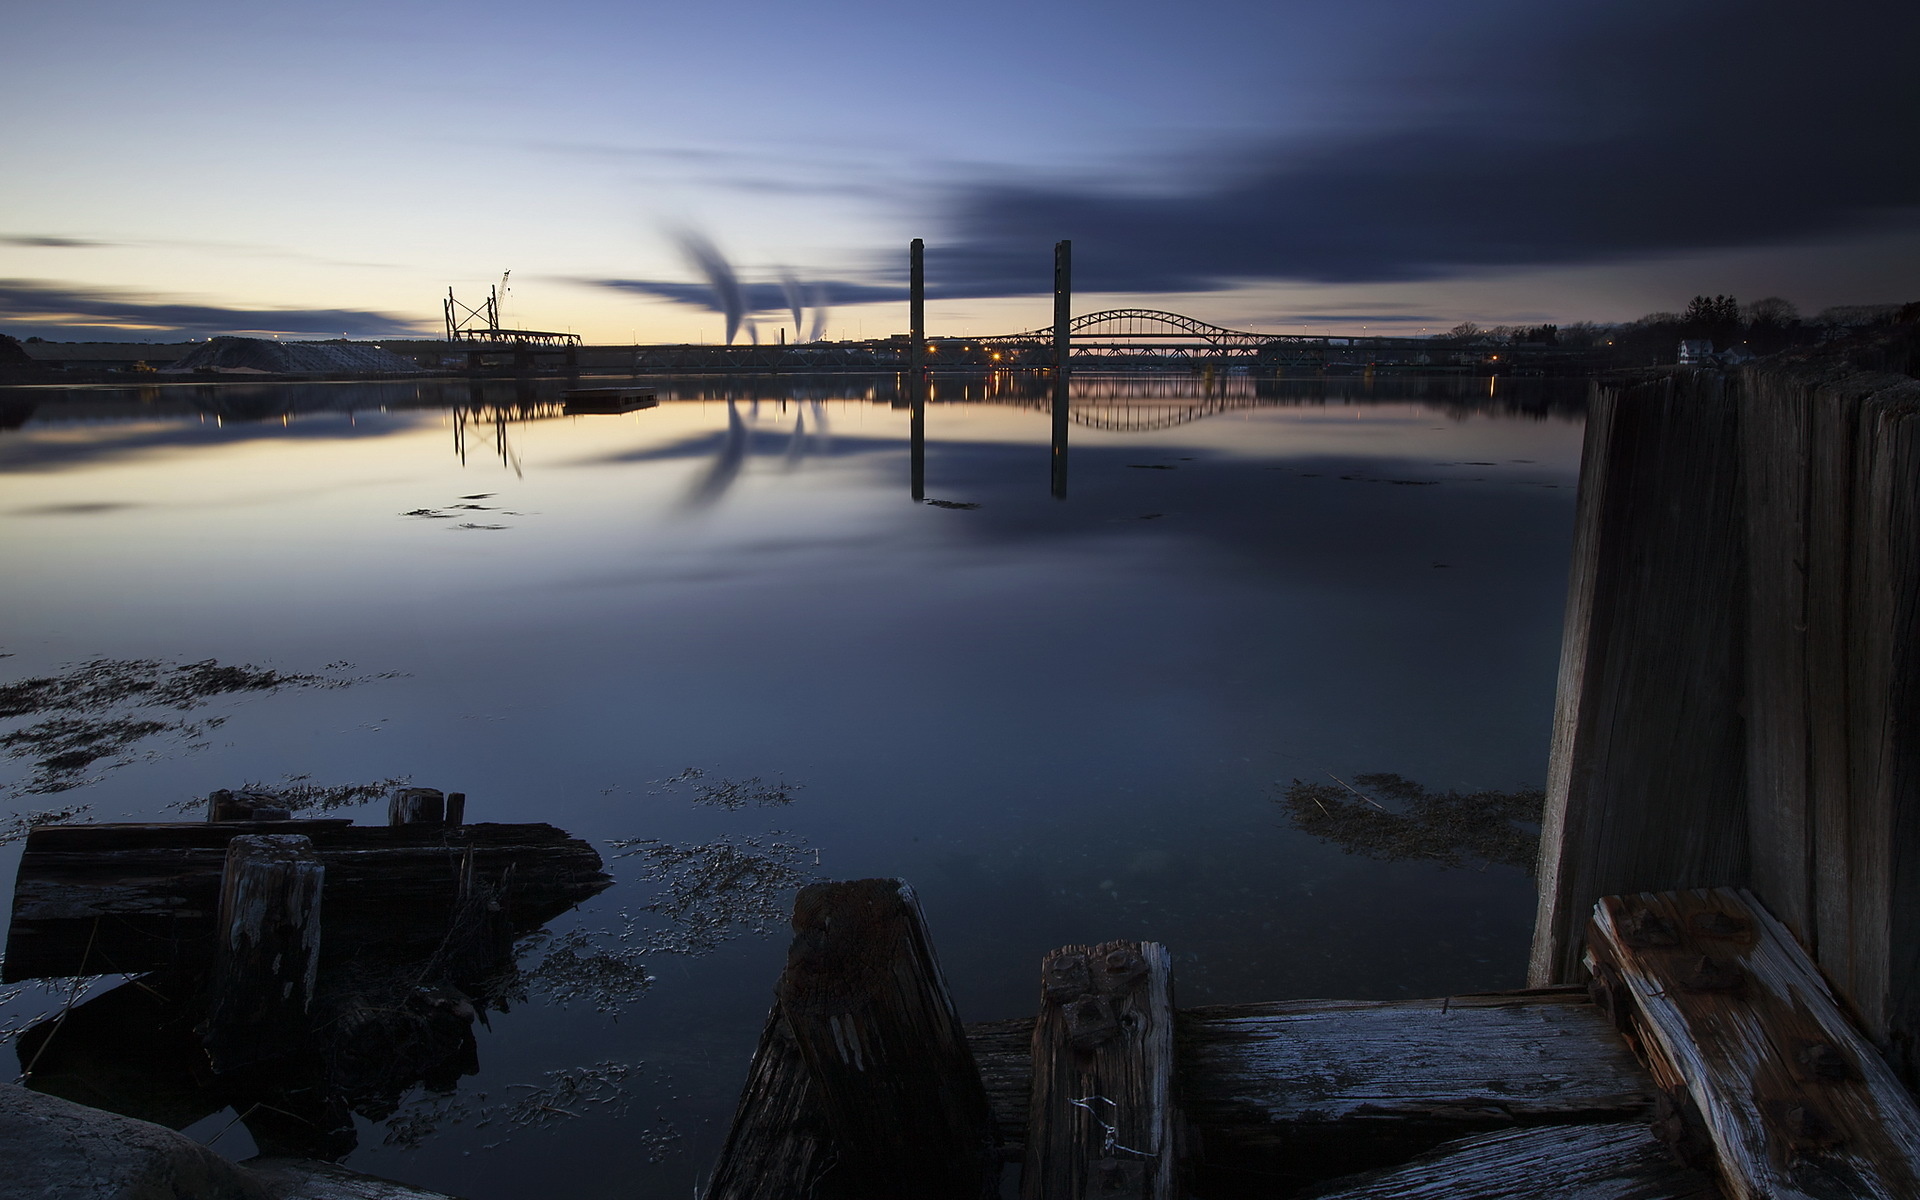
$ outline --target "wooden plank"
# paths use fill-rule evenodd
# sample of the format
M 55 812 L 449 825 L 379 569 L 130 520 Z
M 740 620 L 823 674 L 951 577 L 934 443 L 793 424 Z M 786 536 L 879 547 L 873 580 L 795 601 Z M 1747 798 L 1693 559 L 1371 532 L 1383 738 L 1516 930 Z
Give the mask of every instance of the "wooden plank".
M 980 1200 L 997 1178 L 998 1164 L 992 1154 L 992 1126 L 984 1092 L 913 891 L 899 879 L 870 879 L 809 885 L 796 898 L 788 965 L 777 986 L 778 1005 L 808 1071 L 856 1194 Z
M 1282 1186 L 1393 1162 L 1469 1133 L 1548 1123 L 1647 1120 L 1654 1114 L 1658 1093 L 1652 1080 L 1624 1046 L 1606 1015 L 1589 1002 L 1584 989 L 1558 988 L 1396 1002 L 1310 1000 L 1190 1009 L 1179 1015 L 1178 1089 L 1187 1118 L 1204 1150 L 1205 1172 Z
M 1784 923 L 1809 946 L 1814 944 L 1813 846 L 1809 735 L 1814 710 L 1809 697 L 1809 521 L 1813 412 L 1805 382 L 1776 371 L 1748 371 L 1743 376 L 1747 397 L 1739 425 L 1746 478 L 1745 535 L 1748 547 L 1747 747 L 1752 885 Z
M 1681 1113 L 1696 1113 L 1718 1163 L 1730 1200 L 1893 1200 L 1920 1195 L 1920 1111 L 1884 1062 L 1840 1012 L 1821 977 L 1788 932 L 1745 891 L 1724 888 L 1603 898 L 1594 911 L 1588 961 Z
M 486 879 L 508 878 L 509 922 L 517 932 L 531 931 L 611 884 L 593 847 L 548 824 L 358 826 L 335 820 L 294 821 L 47 826 L 31 830 L 19 867 L 4 967 L 4 980 L 96 973 L 127 973 L 206 964 L 214 950 L 220 882 L 228 843 L 236 836 L 262 833 L 303 835 L 311 839 L 327 870 L 329 942 L 349 947 L 432 945 L 447 931 L 466 865 Z
M 1748 868 L 1742 649 L 1746 602 L 1737 399 L 1719 372 L 1697 370 L 1621 387 L 1599 388 L 1590 410 L 1543 828 L 1539 905 L 1529 977 L 1536 986 L 1575 980 L 1587 914 L 1600 895 L 1746 880 Z
M 1850 625 L 1847 708 L 1850 720 L 1849 811 L 1851 842 L 1845 878 L 1851 969 L 1839 983 L 1868 1032 L 1887 1052 L 1909 1086 L 1920 1085 L 1914 1040 L 1920 1032 L 1920 911 L 1920 734 L 1920 489 L 1920 382 L 1871 376 L 1875 391 L 1862 402 L 1855 481 L 1855 545 L 1849 589 Z
M 1054 950 L 1042 963 L 1042 1003 L 1033 1034 L 1032 1096 L 1021 1191 L 1023 1200 L 1092 1197 L 1168 1200 L 1178 1194 L 1179 1163 L 1173 1098 L 1174 1036 L 1171 965 L 1165 946 L 1153 942 L 1114 941 L 1091 947 L 1076 945 Z
M 1888 955 L 1883 1022 L 1868 1029 L 1909 1091 L 1920 1091 L 1920 940 L 1920 383 L 1909 381 L 1878 395 L 1871 465 L 1871 511 L 1877 514 L 1871 552 L 1881 561 L 1875 578 L 1884 600 L 1887 680 L 1880 697 L 1883 708 L 1873 729 L 1886 824 L 1882 840 L 1888 863 L 1884 903 Z
M 1676 1165 L 1643 1124 L 1603 1124 L 1546 1127 L 1481 1135 L 1449 1143 L 1396 1168 L 1370 1173 L 1303 1194 L 1316 1200 L 1651 1200 L 1718 1200 L 1719 1193 L 1709 1175 Z
M 759 1042 L 728 1133 L 712 1177 L 704 1193 L 705 1200 L 825 1200 L 843 1194 L 831 1176 L 837 1153 L 817 1094 L 812 1087 L 798 1048 L 776 1008 L 770 1013 Z
M 980 1073 L 999 1141 L 1011 1153 L 1024 1146 L 1027 1133 L 1032 1081 L 1032 1048 L 1035 1019 L 1030 1016 L 1010 1019 L 966 1024 L 964 1032 Z

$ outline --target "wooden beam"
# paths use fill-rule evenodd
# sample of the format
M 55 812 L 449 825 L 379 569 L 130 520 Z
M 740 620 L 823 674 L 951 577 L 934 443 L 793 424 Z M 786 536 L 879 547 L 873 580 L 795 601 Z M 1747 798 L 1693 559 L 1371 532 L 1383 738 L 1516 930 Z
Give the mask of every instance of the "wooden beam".
M 463 870 L 507 883 L 512 929 L 526 933 L 611 885 L 594 848 L 547 824 L 357 826 L 341 819 L 296 821 L 143 823 L 43 826 L 30 831 L 19 867 L 4 965 L 4 980 L 205 967 L 214 952 L 220 884 L 230 840 L 249 834 L 298 834 L 310 839 L 328 874 L 327 920 L 331 944 L 356 947 L 434 945 L 444 934 L 458 899 Z
M 1653 1117 L 1659 1092 L 1583 989 L 1558 988 L 1394 1002 L 1310 1000 L 1190 1009 L 1180 1015 L 1179 1089 L 1186 1115 L 1204 1149 L 1204 1174 L 1268 1180 L 1276 1188 L 1390 1163 L 1470 1133 L 1553 1123 L 1647 1120 Z
M 1317 1200 L 1657 1200 L 1721 1200 L 1711 1176 L 1676 1164 L 1642 1124 L 1603 1124 L 1546 1127 L 1475 1136 L 1446 1144 L 1403 1165 L 1336 1182 L 1305 1194 Z
M 778 1003 L 821 1104 L 857 1196 L 980 1200 L 997 1179 L 998 1165 L 991 1155 L 992 1127 L 984 1091 L 913 891 L 899 879 L 871 879 L 809 885 L 796 898 L 788 965 L 777 986 Z
M 1723 888 L 1603 898 L 1595 907 L 1587 957 L 1598 986 L 1672 1099 L 1668 1135 L 1683 1146 L 1690 1134 L 1704 1137 L 1719 1165 L 1729 1200 L 1896 1200 L 1920 1195 L 1920 1110 L 1878 1054 L 1841 1013 L 1822 978 L 1786 930 L 1746 892 Z
M 1164 946 L 1152 942 L 1114 941 L 1095 946 L 1068 946 L 1051 952 L 1042 962 L 1042 1004 L 1032 1037 L 1032 1096 L 1021 1189 L 1023 1200 L 1094 1197 L 1134 1200 L 1172 1200 L 1178 1193 L 1180 1169 L 1173 1098 L 1174 1020 L 1170 958 Z

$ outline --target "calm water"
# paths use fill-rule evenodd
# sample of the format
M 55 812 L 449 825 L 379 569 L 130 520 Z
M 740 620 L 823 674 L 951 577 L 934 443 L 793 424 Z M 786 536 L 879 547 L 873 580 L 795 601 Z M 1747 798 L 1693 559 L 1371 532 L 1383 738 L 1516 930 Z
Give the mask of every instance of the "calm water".
M 249 663 L 357 683 L 216 698 L 190 715 L 224 724 L 156 733 L 80 773 L 82 787 L 36 795 L 32 756 L 0 760 L 8 813 L 89 806 L 82 819 L 166 818 L 211 789 L 304 774 L 325 785 L 395 778 L 468 793 L 469 821 L 549 821 L 601 847 L 617 885 L 550 927 L 642 962 L 653 983 L 615 1005 L 530 991 L 478 1033 L 478 1066 L 451 1102 L 413 1093 L 401 1127 L 443 1122 L 413 1149 L 387 1144 L 397 1127 L 360 1120 L 352 1166 L 485 1199 L 544 1194 L 684 1197 L 713 1160 L 785 950 L 760 891 L 699 873 L 720 841 L 761 861 L 765 892 L 802 877 L 899 876 L 917 886 L 964 1017 L 984 1020 L 1032 1012 L 1038 958 L 1057 944 L 1143 936 L 1170 945 L 1181 1004 L 1319 995 L 1385 998 L 1519 985 L 1532 895 L 1521 871 L 1356 858 L 1290 827 L 1276 785 L 1390 770 L 1437 789 L 1511 788 L 1543 780 L 1581 427 L 1575 385 L 1479 380 L 1305 381 L 1079 376 L 1068 500 L 1048 496 L 1048 418 L 1019 381 L 939 380 L 927 420 L 926 496 L 970 509 L 911 502 L 907 424 L 891 377 L 662 383 L 660 408 L 616 416 L 560 416 L 557 385 L 286 385 L 5 393 L 0 417 L 0 682 L 98 658 Z M 562 1069 L 614 1063 L 604 1103 L 517 1124 L 509 1106 Z M 190 1130 L 236 1158 L 252 1153 L 250 1135 L 224 1111 Z M 17 1020 L 59 1006 L 66 992 L 28 985 L 5 1008 Z M 650 852 L 615 859 L 611 839 L 657 839 Z

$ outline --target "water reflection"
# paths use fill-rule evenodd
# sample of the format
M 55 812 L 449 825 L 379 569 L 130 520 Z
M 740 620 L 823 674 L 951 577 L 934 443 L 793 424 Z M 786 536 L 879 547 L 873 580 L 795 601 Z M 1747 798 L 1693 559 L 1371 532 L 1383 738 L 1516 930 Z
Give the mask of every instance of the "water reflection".
M 622 886 L 517 941 L 510 1017 L 477 1002 L 473 1026 L 423 997 L 407 1017 L 422 1050 L 408 1090 L 365 1088 L 367 1112 L 397 1107 L 351 1164 L 485 1200 L 592 1192 L 617 1178 L 642 1197 L 686 1197 L 732 1107 L 778 965 L 783 888 L 811 875 L 909 877 L 926 900 L 958 1003 L 969 1020 L 1030 1014 L 1032 965 L 1053 946 L 1139 935 L 1174 947 L 1186 1003 L 1467 991 L 1516 984 L 1532 903 L 1524 872 L 1349 857 L 1275 806 L 1274 782 L 1375 769 L 1464 794 L 1538 779 L 1545 754 L 1579 433 L 1578 391 L 1470 381 L 1120 377 L 1079 373 L 1070 394 L 1072 501 L 1050 501 L 1050 391 L 1035 377 L 934 376 L 924 404 L 920 505 L 912 505 L 911 405 L 896 375 L 656 380 L 657 409 L 563 418 L 561 381 L 367 385 L 233 385 L 281 395 L 287 419 L 236 422 L 193 406 L 193 385 L 52 399 L 0 440 L 0 557 L 0 606 L 15 616 L 0 677 L 53 676 L 94 656 L 259 663 L 303 672 L 340 655 L 408 670 L 395 685 L 224 697 L 208 710 L 122 709 L 139 720 L 234 718 L 187 756 L 157 733 L 96 784 L 17 807 L 166 820 L 177 797 L 307 770 L 318 781 L 485 777 L 509 820 L 548 820 L 592 841 Z M 658 1105 L 692 1150 L 655 1168 L 630 1134 Z M 533 1095 L 565 1112 L 612 1113 L 633 1098 L 626 1120 L 518 1125 Z M 466 519 L 517 526 L 500 538 L 427 536 Z M 477 1037 L 478 1061 L 433 1032 L 451 1015 Z M 433 1128 L 404 1168 L 390 1152 Z
M 331 1159 L 346 1157 L 358 1144 L 352 1117 L 385 1121 L 416 1086 L 443 1094 L 480 1069 L 474 1027 L 535 986 L 564 985 L 606 964 L 570 946 L 569 962 L 550 954 L 530 973 L 519 970 L 519 957 L 553 919 L 612 884 L 592 848 L 548 824 L 357 826 L 338 820 L 237 821 L 36 828 L 22 857 L 6 960 L 7 979 L 81 976 L 103 966 L 135 978 L 26 1029 L 16 1041 L 24 1081 L 35 1089 L 179 1129 L 231 1107 L 264 1153 Z M 254 1007 L 231 996 L 231 972 L 216 969 L 222 867 L 232 838 L 264 832 L 305 836 L 326 871 L 318 960 L 309 1003 L 293 1025 L 252 1026 Z M 323 789 L 309 799 L 338 798 Z

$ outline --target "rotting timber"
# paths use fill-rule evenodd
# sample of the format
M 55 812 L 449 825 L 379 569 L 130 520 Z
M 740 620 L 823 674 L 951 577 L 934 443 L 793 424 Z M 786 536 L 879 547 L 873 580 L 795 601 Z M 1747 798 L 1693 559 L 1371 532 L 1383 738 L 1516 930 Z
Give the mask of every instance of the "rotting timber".
M 391 796 L 387 826 L 361 826 L 335 819 L 290 819 L 287 811 L 243 794 L 215 792 L 205 822 L 44 826 L 31 830 L 20 867 L 6 962 L 7 979 L 125 973 L 138 976 L 27 1030 L 17 1042 L 23 1081 L 35 1090 L 178 1129 L 231 1106 L 265 1154 L 336 1160 L 355 1147 L 354 1117 L 384 1120 L 416 1084 L 447 1091 L 479 1067 L 473 1024 L 504 1003 L 515 975 L 515 942 L 611 884 L 593 847 L 547 824 L 464 824 L 465 796 L 404 787 Z
M 1062 948 L 1042 963 L 1039 1017 L 969 1026 L 955 1048 L 950 1020 L 905 1020 L 897 991 L 944 997 L 929 942 L 910 955 L 840 949 L 845 961 L 896 965 L 841 980 L 826 1024 L 834 1036 L 803 1051 L 783 978 L 707 1200 L 884 1200 L 907 1195 L 1000 1196 L 998 1173 L 949 1166 L 1019 1162 L 1022 1200 L 1245 1196 L 1367 1200 L 1909 1200 L 1920 1195 L 1920 1112 L 1914 1104 L 1920 988 L 1920 532 L 1920 306 L 1902 324 L 1857 341 L 1732 372 L 1682 370 L 1596 384 L 1584 458 L 1541 857 L 1532 990 L 1411 1002 L 1300 1001 L 1176 1010 L 1164 951 L 1148 942 Z M 925 934 L 911 890 L 894 880 L 811 888 L 796 922 L 796 965 L 819 971 L 800 943 L 849 897 L 904 906 L 896 919 Z M 901 1071 L 950 1098 L 986 1093 L 992 1125 L 884 1120 Z M 883 1117 L 856 1128 L 834 1114 L 851 1109 Z M 867 1171 L 875 1160 L 893 1164 L 883 1187 Z

